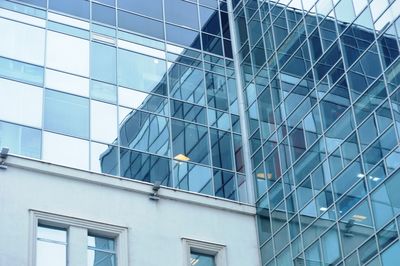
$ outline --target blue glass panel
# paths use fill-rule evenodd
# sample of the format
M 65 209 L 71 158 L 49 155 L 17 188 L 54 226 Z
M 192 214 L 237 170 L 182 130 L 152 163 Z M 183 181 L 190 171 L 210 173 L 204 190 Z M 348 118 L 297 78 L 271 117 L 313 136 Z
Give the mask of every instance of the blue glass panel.
M 153 183 L 156 181 L 160 181 L 162 185 L 170 186 L 170 159 L 165 158 L 144 153 L 121 148 L 120 151 L 121 176 L 126 177 L 131 179 L 135 179 Z
M 98 80 L 107 82 L 116 84 L 116 48 L 106 45 L 94 42 L 91 45 L 91 77 Z
M 40 159 L 41 153 L 41 130 L 31 128 L 0 121 L 0 147 L 7 147 L 11 150 L 9 152 L 12 154 L 16 154 L 35 158 Z
M 123 9 L 155 18 L 161 19 L 163 18 L 162 5 L 162 0 L 153 0 L 149 1 L 137 0 L 118 0 L 118 7 L 122 9 Z
M 21 62 L 1 57 L 0 58 L 0 76 L 13 79 L 24 82 L 30 83 L 41 86 L 43 85 L 43 67 L 41 67 Z
M 98 100 L 113 103 L 115 104 L 117 101 L 117 90 L 116 86 L 109 84 L 104 83 L 93 80 L 91 82 L 90 94 L 92 98 Z
M 47 0 L 17 0 L 17 1 L 38 6 L 45 8 L 47 7 Z
M 398 265 L 398 257 L 400 253 L 400 243 L 398 240 L 397 242 L 388 248 L 382 255 L 382 265 L 385 266 L 394 266 Z
M 125 118 L 120 130 L 120 145 L 133 149 L 145 151 L 161 155 L 169 155 L 169 132 L 168 119 L 164 117 L 155 115 L 149 113 L 136 110 L 134 110 Z
M 237 200 L 236 191 L 235 176 L 233 172 L 229 172 L 215 169 L 214 172 L 214 179 L 215 195 L 219 197 L 228 198 L 226 199 Z
M 126 12 L 122 11 L 118 11 L 118 26 L 124 29 L 155 37 L 160 39 L 164 39 L 164 32 L 163 23 L 155 20 L 136 15 Z
M 198 22 L 198 14 L 196 5 L 182 0 L 169 0 L 165 2 L 165 11 L 166 21 L 196 29 L 199 29 Z
M 50 90 L 46 90 L 45 94 L 44 111 L 44 127 L 46 130 L 87 139 L 89 136 L 89 99 Z
M 206 124 L 206 115 L 205 108 L 200 106 L 194 105 L 187 103 L 179 101 L 173 100 L 171 100 L 171 116 L 185 120 L 187 120 L 193 122 L 204 124 Z
M 166 24 L 166 35 L 167 41 L 197 49 L 201 49 L 200 39 L 200 35 L 199 32 L 184 28 L 176 26 L 170 24 Z
M 172 119 L 172 137 L 173 153 L 173 157 L 178 160 L 198 162 L 197 163 L 209 164 L 208 132 L 206 127 L 181 121 L 176 120 Z
M 167 94 L 166 75 L 166 66 L 165 61 L 125 50 L 119 49 L 118 52 L 118 79 L 119 85 L 147 92 L 151 92 L 165 95 Z
M 89 19 L 90 11 L 89 1 L 85 0 L 71 0 L 67 1 L 53 0 L 49 0 L 49 9 L 61 12 L 82 18 Z
M 103 5 L 95 4 L 97 3 L 92 3 L 92 19 L 95 21 L 103 23 L 114 26 L 116 25 L 116 10 L 113 8 L 108 7 Z
M 215 10 L 200 6 L 200 16 L 201 30 L 208 33 L 216 35 L 220 35 L 221 31 L 220 27 L 219 12 Z
M 193 164 L 189 163 L 185 163 L 180 161 L 173 161 L 173 170 L 176 186 L 178 188 L 196 192 L 201 193 L 212 195 L 213 193 L 212 186 L 211 169 L 208 167 Z
M 213 166 L 221 168 L 229 169 L 233 170 L 232 145 L 232 137 L 230 133 L 219 130 L 212 129 L 210 130 L 211 140 L 211 146 L 213 162 Z

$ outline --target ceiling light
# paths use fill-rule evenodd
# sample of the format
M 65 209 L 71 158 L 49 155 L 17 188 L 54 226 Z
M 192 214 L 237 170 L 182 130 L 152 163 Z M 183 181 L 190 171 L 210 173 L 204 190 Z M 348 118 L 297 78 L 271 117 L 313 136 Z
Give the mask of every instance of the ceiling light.
M 328 210 L 328 208 L 326 207 L 321 207 L 320 210 L 322 212 L 324 212 Z
M 262 179 L 265 180 L 266 178 L 265 174 L 263 173 L 257 173 L 256 176 L 258 179 Z
M 379 181 L 381 178 L 372 176 L 369 176 L 369 179 L 375 182 Z
M 360 172 L 357 176 L 358 178 L 362 178 L 366 176 L 365 175 L 361 173 Z
M 175 160 L 184 161 L 190 161 L 190 158 L 182 154 L 179 154 L 174 157 Z
M 362 215 L 356 215 L 358 214 L 354 215 L 353 215 L 352 219 L 358 222 L 365 221 L 363 220 L 367 219 L 367 217 Z

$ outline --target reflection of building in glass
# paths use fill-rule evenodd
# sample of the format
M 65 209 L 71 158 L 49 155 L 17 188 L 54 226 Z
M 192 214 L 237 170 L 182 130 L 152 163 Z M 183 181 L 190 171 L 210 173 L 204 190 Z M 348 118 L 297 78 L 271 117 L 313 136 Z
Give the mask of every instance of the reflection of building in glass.
M 398 16 L 399 1 L 395 1 L 383 15 L 376 9 L 377 1 L 362 3 L 342 0 L 335 6 L 328 1 L 287 1 L 288 7 L 272 1 L 242 3 L 238 1 L 234 13 L 239 43 L 237 53 L 240 63 L 243 91 L 247 96 L 246 102 L 253 175 L 256 183 L 259 235 L 263 265 L 344 265 L 381 265 L 395 265 L 390 251 L 398 249 L 399 243 L 382 252 L 395 238 L 387 239 L 388 235 L 397 237 L 395 216 L 398 203 L 393 192 L 387 189 L 387 184 L 395 182 L 399 172 L 398 95 L 399 77 L 399 30 L 395 22 Z
M 104 233 L 97 224 L 120 224 L 115 217 L 136 230 L 137 217 L 155 217 L 174 224 L 172 230 L 180 236 L 165 233 L 164 225 L 153 221 L 148 225 L 158 227 L 155 234 L 174 244 L 176 239 L 185 244 L 185 254 L 188 264 L 204 263 L 220 265 L 224 247 L 231 266 L 258 265 L 257 251 L 260 255 L 259 266 L 282 265 L 397 265 L 399 251 L 400 203 L 397 191 L 400 175 L 400 38 L 400 0 L 117 0 L 6 0 L 0 1 L 0 33 L 3 37 L 0 46 L 0 147 L 9 146 L 13 154 L 65 166 L 64 173 L 53 173 L 51 166 L 36 171 L 79 180 L 85 171 L 94 175 L 80 185 L 113 182 L 109 187 L 123 187 L 119 194 L 110 193 L 106 201 L 98 200 L 91 209 L 108 209 L 102 214 L 94 214 L 84 208 L 59 214 L 66 216 L 79 216 L 80 222 L 70 219 L 71 227 L 45 219 L 42 213 L 36 221 L 40 231 L 64 233 L 62 240 L 48 234 L 35 236 L 39 244 L 56 243 L 58 248 L 70 245 L 64 234 L 92 236 L 101 243 L 106 238 L 114 246 L 103 249 L 97 245 L 84 245 L 97 258 L 108 252 L 107 264 L 119 263 L 118 235 L 125 231 L 118 226 L 107 228 L 114 233 Z M 257 232 L 252 225 L 244 231 L 238 230 L 242 220 L 230 220 L 224 211 L 242 215 L 247 225 L 256 221 Z M 153 201 L 161 200 L 159 213 L 151 213 L 154 206 L 142 201 L 138 195 L 150 194 Z M 207 235 L 209 243 L 193 244 L 192 238 L 184 233 L 194 236 Z M 130 217 L 131 207 L 127 203 L 146 207 L 144 211 L 135 205 L 141 215 Z M 44 212 L 62 208 L 51 203 L 38 205 Z M 135 203 L 123 198 L 126 191 L 134 191 Z M 166 198 L 185 204 L 179 206 L 164 204 Z M 91 226 L 79 224 L 85 219 L 97 221 Z M 89 187 L 88 197 L 95 198 L 101 187 L 93 193 Z M 205 214 L 194 206 L 208 205 Z M 158 180 L 163 185 L 159 196 L 157 184 Z M 239 242 L 247 247 L 241 255 Z M 55 184 L 49 191 L 61 192 Z M 35 174 L 38 184 L 46 183 Z M 221 214 L 224 218 L 207 223 Z M 27 166 L 28 170 L 32 160 L 25 158 Z M 170 216 L 164 214 L 178 211 L 185 210 Z M 196 232 L 197 220 L 202 231 Z M 23 209 L 36 210 L 36 205 Z M 258 232 L 259 248 L 255 245 Z M 84 170 L 78 173 L 73 168 Z

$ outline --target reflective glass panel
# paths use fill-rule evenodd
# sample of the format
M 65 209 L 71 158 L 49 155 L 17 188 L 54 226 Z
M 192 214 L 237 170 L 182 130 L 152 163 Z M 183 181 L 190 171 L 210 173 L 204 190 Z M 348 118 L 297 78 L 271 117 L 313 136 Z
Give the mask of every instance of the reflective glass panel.
M 46 63 L 47 67 L 53 68 L 75 74 L 85 76 L 89 76 L 89 42 L 86 40 L 59 33 L 48 31 L 47 34 L 47 44 Z
M 43 65 L 44 61 L 44 52 L 45 34 L 45 30 L 37 27 L 31 26 L 24 24 L 5 19 L 0 18 L 0 30 L 2 37 L 2 43 L 0 46 L 0 56 L 3 56 L 12 58 L 26 62 L 39 65 Z M 25 44 L 29 43 L 29 45 Z
M 50 90 L 46 90 L 45 93 L 44 122 L 44 128 L 51 131 L 83 138 L 89 138 L 89 100 L 85 98 L 63 93 Z
M 116 83 L 116 48 L 107 45 L 99 44 L 101 43 L 92 42 L 91 49 L 91 77 L 98 80 L 111 83 Z
M 183 161 L 173 160 L 173 172 L 176 185 L 177 188 L 183 189 L 195 192 L 207 194 L 212 195 L 213 193 L 211 173 L 211 168 L 203 166 L 184 162 Z
M 191 265 L 204 266 L 215 266 L 215 260 L 214 256 L 200 253 L 198 252 L 191 251 L 191 255 L 190 259 Z
M 0 119 L 26 125 L 40 128 L 42 124 L 42 111 L 43 93 L 43 89 L 38 87 L 33 86 L 0 78 L 0 96 L 1 100 Z
M 41 132 L 40 130 L 22 126 L 0 121 L 0 147 L 6 147 L 10 149 L 10 154 L 16 154 L 34 158 L 40 159 L 41 153 Z
M 191 161 L 205 164 L 209 164 L 209 144 L 208 139 L 207 128 L 202 126 L 181 121 L 176 120 L 172 120 L 172 134 L 173 156 L 175 159 L 185 161 Z
M 43 144 L 42 159 L 46 161 L 61 165 L 82 169 L 89 170 L 89 142 L 81 139 L 70 137 L 65 136 L 44 131 L 43 134 Z
M 120 151 L 121 176 L 153 183 L 156 181 L 160 181 L 162 185 L 170 186 L 170 160 L 165 158 L 144 153 L 121 148 Z
M 165 61 L 125 50 L 119 49 L 118 52 L 118 81 L 120 85 L 147 92 L 151 92 L 166 95 L 166 68 Z
M 136 110 L 132 110 L 125 118 L 120 127 L 120 144 L 125 147 L 149 152 L 161 155 L 169 155 L 169 132 L 168 119 L 164 117 Z
M 165 2 L 165 11 L 166 21 L 196 29 L 198 29 L 198 14 L 196 5 L 186 1 L 180 0 L 169 0 Z

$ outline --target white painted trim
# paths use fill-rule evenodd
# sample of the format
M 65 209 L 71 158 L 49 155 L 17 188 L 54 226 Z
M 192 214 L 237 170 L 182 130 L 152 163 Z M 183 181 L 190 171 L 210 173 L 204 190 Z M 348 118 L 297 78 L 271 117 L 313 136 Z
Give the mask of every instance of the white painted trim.
M 90 232 L 91 232 L 108 237 L 115 237 L 117 261 L 117 266 L 129 266 L 128 255 L 128 229 L 125 227 L 98 222 L 72 217 L 56 214 L 34 210 L 29 210 L 30 214 L 30 229 L 29 252 L 29 266 L 36 266 L 36 246 L 37 226 L 40 221 L 62 227 L 69 228 L 73 227 L 78 228 L 83 228 Z M 68 253 L 70 252 L 69 242 L 69 238 L 68 241 Z M 71 255 L 73 256 L 73 254 L 66 254 L 68 258 Z
M 216 266 L 227 266 L 226 247 L 225 245 L 201 240 L 186 238 L 182 238 L 183 246 L 184 263 L 183 266 L 191 266 L 190 261 L 191 255 L 191 251 L 193 251 L 213 256 L 215 257 Z

